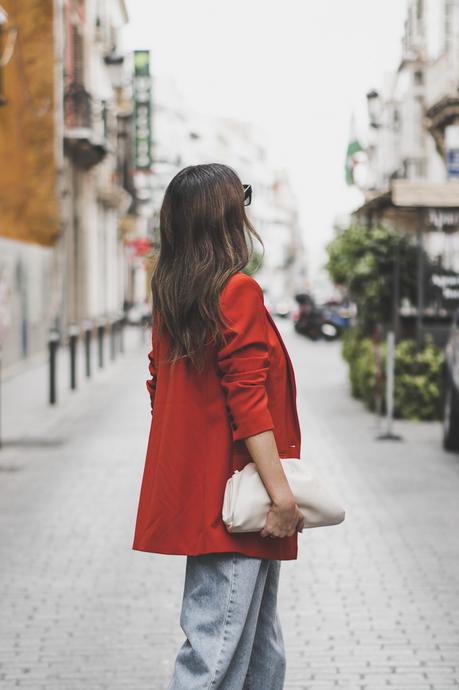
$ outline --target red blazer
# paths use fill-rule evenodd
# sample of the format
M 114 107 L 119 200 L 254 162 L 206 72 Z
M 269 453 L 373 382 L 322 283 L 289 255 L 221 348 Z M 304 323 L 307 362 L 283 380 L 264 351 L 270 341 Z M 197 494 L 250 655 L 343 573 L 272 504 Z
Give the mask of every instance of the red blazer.
M 220 294 L 221 311 L 230 326 L 226 329 L 227 343 L 218 348 L 210 344 L 206 353 L 207 365 L 202 374 L 197 373 L 186 359 L 179 360 L 174 371 L 166 361 L 169 344 L 167 332 L 156 338 L 156 327 L 152 328 L 152 350 L 149 354 L 149 370 L 152 377 L 146 382 L 151 401 L 152 417 L 132 548 L 136 550 L 169 554 L 197 555 L 212 552 L 239 552 L 253 557 L 289 560 L 297 558 L 297 535 L 281 538 L 260 537 L 259 533 L 229 534 L 220 516 L 226 480 L 236 471 L 252 460 L 243 439 L 269 429 L 273 430 L 280 457 L 300 457 L 301 436 L 296 406 L 296 386 L 291 360 L 277 328 L 264 304 L 262 291 L 256 280 L 239 271 L 229 279 Z

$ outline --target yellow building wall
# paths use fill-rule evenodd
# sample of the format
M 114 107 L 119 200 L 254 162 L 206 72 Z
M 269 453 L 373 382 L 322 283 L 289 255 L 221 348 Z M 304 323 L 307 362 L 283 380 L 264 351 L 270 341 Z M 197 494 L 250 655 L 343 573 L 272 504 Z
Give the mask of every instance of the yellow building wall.
M 13 55 L 8 65 L 2 69 L 3 96 L 7 99 L 6 105 L 0 105 L 0 236 L 50 246 L 58 233 L 59 217 L 56 190 L 55 133 L 55 65 L 53 15 L 53 0 L 1 0 L 2 7 L 8 12 L 8 27 L 15 26 L 18 31 Z M 6 40 L 3 34 L 2 45 L 4 49 Z

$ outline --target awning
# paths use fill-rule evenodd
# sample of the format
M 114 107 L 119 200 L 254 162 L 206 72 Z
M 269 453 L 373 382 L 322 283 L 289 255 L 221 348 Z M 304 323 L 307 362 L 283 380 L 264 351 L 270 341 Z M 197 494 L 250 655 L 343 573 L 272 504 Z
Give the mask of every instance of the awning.
M 459 180 L 452 180 L 439 183 L 435 183 L 423 180 L 392 180 L 389 189 L 367 199 L 363 205 L 353 213 L 365 212 L 367 210 L 375 210 L 391 206 L 403 208 L 459 208 Z
M 424 208 L 459 208 L 459 181 L 453 180 L 440 183 L 433 183 L 428 181 L 394 180 L 392 187 L 392 201 L 395 206 L 401 207 Z
M 364 204 L 353 212 L 352 216 L 359 222 L 370 225 L 375 222 L 388 223 L 396 228 L 410 232 L 417 232 L 420 228 L 429 229 L 440 229 L 455 232 L 459 227 L 459 180 L 451 180 L 440 183 L 434 183 L 423 180 L 392 180 L 390 188 L 366 199 Z

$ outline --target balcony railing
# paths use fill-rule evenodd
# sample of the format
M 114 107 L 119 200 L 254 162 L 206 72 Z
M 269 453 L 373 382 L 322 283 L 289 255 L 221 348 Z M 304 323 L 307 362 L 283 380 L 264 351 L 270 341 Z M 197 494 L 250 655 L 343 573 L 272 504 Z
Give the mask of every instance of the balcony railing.
M 86 90 L 83 85 L 73 82 L 66 89 L 64 95 L 64 119 L 66 128 L 72 129 L 77 128 L 83 128 L 87 129 L 91 128 L 92 122 L 92 100 L 90 95 Z
M 92 97 L 82 84 L 73 81 L 66 88 L 64 94 L 64 132 L 66 153 L 72 157 L 77 165 L 87 169 L 97 164 L 104 158 L 108 151 L 109 120 L 106 105 L 99 99 Z

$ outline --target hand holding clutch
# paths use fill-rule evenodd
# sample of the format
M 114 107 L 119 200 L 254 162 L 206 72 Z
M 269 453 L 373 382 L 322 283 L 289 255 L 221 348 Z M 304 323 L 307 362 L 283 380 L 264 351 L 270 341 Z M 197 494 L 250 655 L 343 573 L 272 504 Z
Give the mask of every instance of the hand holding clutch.
M 222 518 L 229 532 L 251 532 L 260 531 L 264 526 L 267 514 L 271 505 L 271 499 L 261 479 L 254 462 L 250 462 L 242 470 L 238 470 L 228 479 L 225 490 L 222 512 Z M 311 473 L 305 462 L 297 458 L 282 458 L 281 462 L 289 484 L 298 506 L 304 517 L 304 528 L 334 525 L 339 524 L 344 520 L 345 512 L 339 502 L 325 487 L 321 481 Z

